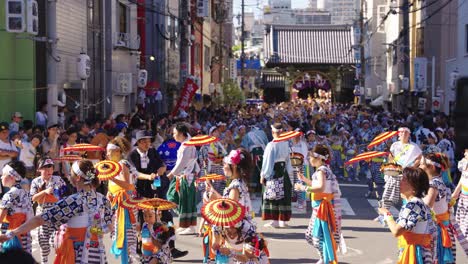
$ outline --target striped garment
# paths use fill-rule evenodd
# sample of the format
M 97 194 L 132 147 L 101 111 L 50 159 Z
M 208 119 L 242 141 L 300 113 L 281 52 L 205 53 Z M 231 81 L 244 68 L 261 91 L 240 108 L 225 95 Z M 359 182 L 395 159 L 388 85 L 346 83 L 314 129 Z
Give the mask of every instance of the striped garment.
M 381 202 L 380 206 L 384 208 L 389 209 L 392 207 L 390 206 L 395 206 L 399 203 L 400 199 L 400 185 L 401 177 L 399 176 L 393 176 L 385 175 L 385 184 Z

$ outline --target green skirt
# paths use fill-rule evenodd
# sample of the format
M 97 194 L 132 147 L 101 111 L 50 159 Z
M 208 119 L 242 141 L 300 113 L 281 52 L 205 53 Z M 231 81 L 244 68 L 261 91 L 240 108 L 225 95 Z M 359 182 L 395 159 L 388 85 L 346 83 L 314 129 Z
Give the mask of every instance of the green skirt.
M 189 185 L 187 179 L 181 178 L 180 181 L 179 192 L 176 191 L 176 180 L 177 179 L 173 178 L 169 187 L 167 196 L 168 200 L 174 202 L 178 204 L 177 210 L 179 215 L 179 227 L 185 228 L 197 225 L 197 218 L 196 195 L 195 180 Z
M 274 171 L 275 173 L 274 178 L 284 177 L 284 198 L 280 200 L 269 200 L 263 199 L 262 210 L 262 220 L 270 220 L 289 221 L 291 217 L 291 211 L 292 189 L 292 185 L 284 163 L 277 162 L 274 166 Z

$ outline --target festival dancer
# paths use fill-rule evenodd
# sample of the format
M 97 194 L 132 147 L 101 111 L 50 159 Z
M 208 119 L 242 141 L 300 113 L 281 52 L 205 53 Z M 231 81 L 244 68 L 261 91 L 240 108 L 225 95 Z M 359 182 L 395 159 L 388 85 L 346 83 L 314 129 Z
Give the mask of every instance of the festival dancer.
M 316 168 L 316 172 L 312 176 L 312 180 L 307 179 L 301 174 L 299 174 L 300 179 L 307 185 L 295 184 L 295 189 L 305 191 L 312 193 L 312 205 L 313 209 L 308 228 L 305 235 L 307 242 L 315 247 L 318 251 L 320 258 L 317 263 L 321 264 L 338 263 L 337 255 L 338 245 L 340 245 L 341 235 L 341 209 L 337 201 L 340 199 L 341 193 L 336 177 L 327 164 L 331 158 L 331 154 L 328 148 L 322 145 L 317 145 L 309 154 L 309 160 L 311 165 Z
M 286 222 L 290 220 L 291 214 L 291 201 L 292 185 L 291 180 L 293 176 L 293 170 L 291 165 L 289 143 L 286 141 L 275 142 L 275 141 L 283 130 L 283 125 L 280 123 L 276 123 L 271 126 L 273 138 L 274 140 L 268 143 L 265 149 L 261 171 L 261 183 L 265 185 L 265 190 L 263 194 L 262 215 L 262 220 L 273 220 L 264 226 L 268 227 L 272 227 L 276 228 L 281 227 L 287 227 Z
M 178 203 L 179 219 L 179 223 L 178 234 L 183 235 L 196 234 L 197 216 L 196 200 L 195 177 L 200 171 L 200 168 L 197 162 L 197 151 L 195 147 L 183 144 L 190 139 L 189 130 L 186 124 L 180 123 L 173 128 L 173 136 L 176 141 L 182 143 L 177 154 L 177 161 L 175 166 L 167 176 L 171 181 L 171 187 L 176 189 L 176 193 L 171 197 L 169 194 L 172 190 L 169 190 L 168 199 L 174 202 Z
M 308 152 L 308 148 L 307 143 L 303 140 L 302 135 L 294 138 L 290 141 L 291 155 L 291 162 L 293 169 L 293 183 L 299 183 L 300 181 L 297 175 L 299 172 L 304 174 L 304 166 L 308 166 L 308 157 L 307 159 Z M 303 192 L 295 191 L 293 186 L 293 196 L 292 201 L 296 201 L 296 207 L 298 211 L 302 213 L 306 207 L 306 194 Z M 292 161 L 296 160 L 296 162 Z
M 4 187 L 11 188 L 2 198 L 0 202 L 0 214 L 1 230 L 2 234 L 8 234 L 11 241 L 7 242 L 0 240 L 4 244 L 0 244 L 0 248 L 4 251 L 16 248 L 21 248 L 26 252 L 31 253 L 31 236 L 29 231 L 15 234 L 12 234 L 12 230 L 18 227 L 33 216 L 32 204 L 28 192 L 22 188 L 21 183 L 24 178 L 26 172 L 26 168 L 23 162 L 19 161 L 11 161 L 3 167 L 1 180 Z
M 55 264 L 64 263 L 97 264 L 106 263 L 106 257 L 103 239 L 103 234 L 108 232 L 111 228 L 111 221 L 112 213 L 109 202 L 106 197 L 94 190 L 99 183 L 96 170 L 90 160 L 82 160 L 73 163 L 70 182 L 77 188 L 78 192 L 59 201 L 55 205 L 36 216 L 30 219 L 20 226 L 0 236 L 0 242 L 7 241 L 18 235 L 27 233 L 31 230 L 48 222 L 55 226 L 66 223 L 60 227 L 59 237 L 55 240 L 56 246 L 56 251 Z
M 444 154 L 438 153 L 431 153 L 423 156 L 420 162 L 420 166 L 427 174 L 429 178 L 429 189 L 427 194 L 423 199 L 426 204 L 434 211 L 438 227 L 437 232 L 437 242 L 436 246 L 438 263 L 456 263 L 456 249 L 454 229 L 450 222 L 452 218 L 452 213 L 450 209 L 451 191 L 444 183 L 441 176 L 442 171 L 448 169 L 448 159 Z
M 462 174 L 459 182 L 452 196 L 454 200 L 458 200 L 456 215 L 456 222 L 458 223 L 463 234 L 466 238 L 468 235 L 468 149 L 465 149 L 464 158 L 458 162 L 458 168 Z
M 213 174 L 224 175 L 223 168 L 223 157 L 227 155 L 226 151 L 222 144 L 218 141 L 219 142 L 214 142 L 207 145 L 201 147 L 202 157 L 207 157 L 207 164 L 203 164 L 207 167 L 207 174 Z M 226 181 L 215 181 L 214 187 L 218 192 L 222 192 L 226 185 Z M 218 127 L 214 126 L 209 129 L 209 135 L 219 138 L 220 134 Z
M 264 131 L 258 127 L 252 126 L 249 132 L 243 137 L 240 145 L 249 151 L 251 155 L 253 162 L 254 166 L 254 172 L 251 179 L 249 184 L 252 189 L 257 192 L 261 191 L 260 173 L 263 161 L 263 157 L 265 148 L 268 143 L 268 138 Z
M 427 175 L 422 169 L 408 167 L 403 170 L 403 176 L 401 181 L 400 190 L 402 196 L 408 202 L 401 208 L 397 222 L 387 208 L 379 208 L 379 213 L 383 215 L 386 222 L 392 234 L 396 237 L 398 237 L 399 257 L 398 263 L 411 263 L 420 264 L 433 263 L 436 261 L 434 243 L 436 238 L 437 230 L 436 226 L 432 219 L 431 210 L 424 202 L 423 198 L 428 191 L 429 187 L 429 180 Z
M 60 176 L 53 175 L 54 163 L 50 157 L 43 157 L 38 164 L 38 171 L 42 174 L 32 181 L 30 193 L 33 202 L 37 202 L 38 206 L 35 213 L 38 215 L 50 208 L 57 202 L 66 191 L 66 184 Z M 54 234 L 56 230 L 54 226 L 49 223 L 47 223 L 39 227 L 38 234 L 39 243 L 41 255 L 41 262 L 44 264 L 48 263 L 48 256 L 50 253 L 50 239 Z
M 142 225 L 141 231 L 142 245 L 142 264 L 166 264 L 171 263 L 171 251 L 169 245 L 170 240 L 174 239 L 174 229 L 171 227 L 167 227 L 165 223 L 160 223 L 157 219 L 157 213 L 153 209 L 149 210 L 145 210 L 143 213 L 143 217 L 144 221 Z
M 121 257 L 121 263 L 134 263 L 139 262 L 135 259 L 136 253 L 136 247 L 137 241 L 135 228 L 136 228 L 135 212 L 121 204 L 126 200 L 136 196 L 135 187 L 138 176 L 147 180 L 150 176 L 142 173 L 138 173 L 135 167 L 128 161 L 125 158 L 131 148 L 129 141 L 122 137 L 116 137 L 107 144 L 106 151 L 107 159 L 119 163 L 122 167 L 121 173 L 114 178 L 109 180 L 108 187 L 109 192 L 108 197 L 115 213 L 114 220 L 114 230 L 112 238 L 113 242 L 111 252 L 117 257 Z

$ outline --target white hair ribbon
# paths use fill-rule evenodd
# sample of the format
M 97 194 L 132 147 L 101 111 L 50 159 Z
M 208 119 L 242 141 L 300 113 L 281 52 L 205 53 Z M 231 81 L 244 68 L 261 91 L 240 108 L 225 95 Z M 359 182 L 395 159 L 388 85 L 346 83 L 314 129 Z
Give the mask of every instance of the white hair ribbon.
M 272 124 L 271 126 L 272 132 L 273 132 L 277 133 L 282 131 L 282 129 L 279 129 L 275 128 Z
M 21 181 L 23 177 L 14 169 L 9 165 L 8 164 L 4 166 L 2 172 L 4 174 L 6 174 L 15 178 L 16 181 Z
M 324 155 L 319 154 L 315 152 L 313 152 L 312 155 L 317 158 L 319 158 L 323 160 L 328 160 L 329 155 L 324 156 Z
M 428 165 L 432 165 L 439 168 L 440 168 L 444 167 L 439 163 L 423 157 L 424 161 L 424 163 Z
M 108 143 L 106 149 L 106 150 L 110 151 L 108 150 L 114 150 L 119 149 L 121 148 L 117 145 L 110 143 Z
M 84 174 L 79 167 L 79 162 L 77 161 L 75 161 L 72 166 L 72 171 L 78 176 L 83 177 L 84 175 Z

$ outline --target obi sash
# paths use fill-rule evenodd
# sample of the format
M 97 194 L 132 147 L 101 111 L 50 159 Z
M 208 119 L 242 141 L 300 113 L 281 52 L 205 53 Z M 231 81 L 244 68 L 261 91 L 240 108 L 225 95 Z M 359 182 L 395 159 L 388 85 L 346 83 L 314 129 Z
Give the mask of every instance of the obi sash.
M 42 205 L 43 204 L 52 204 L 57 202 L 58 200 L 58 199 L 55 195 L 51 194 L 45 194 L 42 198 L 38 200 L 38 204 Z
M 141 233 L 142 239 L 141 237 L 142 243 L 142 252 L 144 256 L 151 256 L 157 252 L 159 250 L 158 249 L 153 243 L 152 238 L 152 234 L 149 228 L 151 228 L 151 224 L 149 227 L 145 222 L 143 225 L 143 227 Z
M 211 225 L 205 225 L 204 227 L 205 231 L 203 234 L 203 253 L 204 259 L 203 263 L 208 263 L 210 259 L 215 259 L 216 255 L 215 254 L 212 250 L 213 234 Z
M 436 215 L 436 218 L 438 226 L 437 252 L 439 263 L 453 263 L 454 261 L 452 251 L 452 242 L 449 233 L 448 229 L 450 224 L 450 214 L 448 210 L 446 213 Z
M 122 255 L 122 259 L 128 259 L 127 255 L 128 251 L 126 232 L 127 229 L 132 227 L 135 222 L 135 217 L 133 213 L 129 211 L 129 209 L 125 208 L 121 205 L 124 200 L 129 199 L 129 196 L 126 190 L 117 185 L 111 184 L 113 185 L 109 185 L 109 191 L 114 195 L 111 198 L 111 204 L 113 208 L 116 208 L 116 219 L 117 223 L 116 238 L 114 241 L 111 252 L 118 257 Z
M 13 230 L 17 228 L 23 224 L 26 220 L 27 217 L 25 213 L 16 213 L 11 215 L 7 215 L 2 223 L 7 225 L 7 230 Z M 12 239 L 3 243 L 2 245 L 3 251 L 7 251 L 11 249 L 23 248 L 22 247 L 21 241 L 21 237 L 25 234 L 21 234 L 21 235 L 16 236 Z
M 73 228 L 67 227 L 65 232 L 63 235 L 62 243 L 60 245 L 56 250 L 56 256 L 53 264 L 70 263 L 75 263 L 76 255 L 75 257 L 74 243 L 82 243 L 84 242 L 87 230 L 87 227 Z M 98 239 L 96 235 L 92 235 L 91 238 L 92 241 L 97 241 Z
M 398 237 L 398 242 L 399 248 L 404 249 L 398 261 L 398 264 L 424 264 L 423 254 L 422 247 L 429 248 L 431 247 L 431 242 L 432 236 L 429 234 L 418 234 L 408 231 Z
M 318 207 L 317 215 L 314 224 L 313 237 L 319 237 L 323 236 L 322 254 L 324 263 L 329 264 L 337 264 L 338 260 L 336 255 L 337 247 L 335 239 L 333 234 L 337 231 L 335 214 L 334 209 L 332 203 L 334 196 L 332 193 L 313 193 L 311 197 L 313 201 L 313 207 Z

